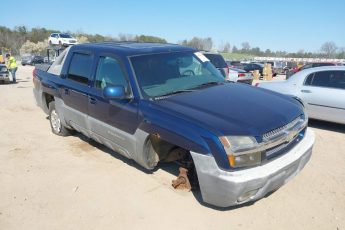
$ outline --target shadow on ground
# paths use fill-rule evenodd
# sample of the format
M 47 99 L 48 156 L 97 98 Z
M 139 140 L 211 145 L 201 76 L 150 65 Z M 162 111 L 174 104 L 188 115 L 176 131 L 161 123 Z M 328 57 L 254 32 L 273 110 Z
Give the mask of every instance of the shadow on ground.
M 173 180 L 178 176 L 179 172 L 179 168 L 180 166 L 176 163 L 170 162 L 172 163 L 159 163 L 155 169 L 153 170 L 148 170 L 144 168 L 131 159 L 129 159 L 101 144 L 93 140 L 88 138 L 82 134 L 80 133 L 74 133 L 73 137 L 74 136 L 96 148 L 110 155 L 116 159 L 122 161 L 123 163 L 133 167 L 137 169 L 146 174 L 152 174 L 158 170 L 160 169 L 165 171 L 171 174 L 171 181 L 167 181 L 167 182 L 171 182 Z M 246 204 L 233 207 L 223 208 L 217 207 L 206 203 L 202 200 L 202 196 L 199 188 L 195 188 L 191 191 L 197 202 L 198 202 L 203 206 L 214 209 L 214 210 L 223 211 L 233 210 L 239 208 L 252 205 L 255 202 L 250 202 Z
M 334 123 L 323 121 L 318 120 L 310 119 L 308 125 L 310 127 L 325 130 L 336 132 L 343 133 L 345 134 L 345 125 L 341 124 Z

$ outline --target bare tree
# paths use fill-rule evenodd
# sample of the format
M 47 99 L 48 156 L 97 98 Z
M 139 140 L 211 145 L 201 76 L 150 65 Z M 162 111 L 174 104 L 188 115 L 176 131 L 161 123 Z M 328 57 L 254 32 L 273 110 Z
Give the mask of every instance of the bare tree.
M 335 58 L 344 59 L 345 59 L 345 47 L 342 47 L 338 49 L 337 57 Z
M 246 51 L 248 51 L 250 49 L 250 45 L 249 42 L 244 42 L 240 45 L 242 45 L 242 49 Z
M 135 40 L 135 36 L 130 34 L 125 34 L 121 33 L 117 36 L 119 37 L 119 41 L 133 41 Z
M 226 42 L 224 46 L 223 51 L 225 53 L 229 53 L 231 49 L 230 43 L 228 42 Z
M 232 51 L 234 53 L 238 53 L 239 50 L 238 49 L 236 46 L 233 46 Z
M 326 42 L 322 45 L 320 51 L 321 49 L 321 52 L 325 53 L 328 58 L 330 58 L 334 57 L 336 53 L 337 47 L 335 43 L 331 41 L 332 42 Z
M 45 54 L 45 52 L 48 46 L 48 39 L 45 39 L 47 40 L 37 42 L 37 43 L 32 42 L 28 40 L 21 46 L 20 50 L 20 54 L 24 54 L 28 53 L 33 54 Z
M 219 45 L 218 47 L 218 51 L 222 52 L 224 49 L 224 45 L 225 47 L 224 41 L 222 40 Z
M 193 37 L 190 41 L 184 40 L 182 41 L 182 45 L 190 46 L 191 47 L 201 50 L 208 50 L 208 51 L 212 49 L 213 45 L 213 43 L 212 38 L 208 37 L 209 38 L 203 38 Z

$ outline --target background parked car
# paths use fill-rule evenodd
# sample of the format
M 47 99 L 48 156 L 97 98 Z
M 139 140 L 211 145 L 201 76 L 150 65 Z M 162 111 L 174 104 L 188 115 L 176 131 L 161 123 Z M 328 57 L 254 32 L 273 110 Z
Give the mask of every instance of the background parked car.
M 296 62 L 286 62 L 283 68 L 285 75 L 287 75 L 291 69 L 296 68 L 298 66 Z
M 307 68 L 295 74 L 285 81 L 265 82 L 256 84 L 256 86 L 264 88 L 285 94 L 294 96 L 301 99 L 305 107 L 310 118 L 345 124 L 345 66 L 325 66 L 327 67 Z
M 231 68 L 242 69 L 244 68 L 244 64 L 239 61 L 226 61 L 226 62 L 230 69 Z
M 294 74 L 302 70 L 310 68 L 325 66 L 333 66 L 337 65 L 335 63 L 331 63 L 323 62 L 322 63 L 318 62 L 316 63 L 308 63 L 299 68 L 297 67 L 294 68 L 290 70 L 288 74 L 286 76 L 287 79 Z
M 5 64 L 0 64 L 0 83 L 5 83 L 10 81 L 9 76 L 9 72 Z
M 22 56 L 21 59 L 21 63 L 23 66 L 28 65 L 32 65 L 44 63 L 44 58 L 43 56 L 35 55 L 31 55 L 29 56 Z
M 70 34 L 58 33 L 54 33 L 52 34 L 51 34 L 48 40 L 49 44 L 52 45 L 61 45 L 66 46 L 73 45 L 78 43 L 76 38 L 72 37 Z
M 260 75 L 263 75 L 263 69 L 264 65 L 260 63 L 245 63 L 243 69 L 247 72 L 256 71 L 254 70 L 259 70 Z
M 285 74 L 285 69 L 284 71 L 285 63 L 286 62 L 278 61 L 273 61 L 275 62 L 270 62 L 270 63 L 272 67 L 272 71 L 276 74 L 274 75 L 281 74 Z
M 221 73 L 224 77 L 225 79 L 228 76 L 229 72 L 229 68 L 222 55 L 217 53 L 215 53 L 209 52 L 203 51 L 202 52 L 210 61 Z
M 226 79 L 230 81 L 244 83 L 249 84 L 251 85 L 253 81 L 253 77 L 252 73 L 246 71 L 242 69 L 240 69 L 229 67 L 229 74 L 227 78 Z

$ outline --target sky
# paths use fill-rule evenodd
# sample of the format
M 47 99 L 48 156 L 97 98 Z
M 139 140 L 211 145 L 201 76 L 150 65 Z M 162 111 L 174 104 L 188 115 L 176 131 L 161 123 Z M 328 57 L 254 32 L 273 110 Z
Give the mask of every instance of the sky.
M 281 50 L 292 52 L 296 52 L 302 49 L 307 52 L 318 52 L 323 42 L 334 41 L 338 47 L 345 47 L 345 0 L 287 0 L 283 1 L 253 0 L 227 0 L 122 0 L 100 0 L 96 1 L 78 0 L 61 0 L 57 1 L 35 0 L 16 0 L 14 6 L 6 7 L 0 14 L 0 25 L 13 29 L 15 26 L 24 25 L 29 28 L 40 27 L 57 30 L 116 36 L 121 33 L 135 35 L 140 34 L 151 35 L 161 37 L 172 43 L 176 43 L 185 39 L 190 39 L 194 36 L 205 38 L 211 36 L 217 49 L 222 43 L 229 42 L 231 46 L 241 47 L 242 42 L 249 42 L 251 47 L 258 47 L 262 50 L 270 49 L 274 51 Z

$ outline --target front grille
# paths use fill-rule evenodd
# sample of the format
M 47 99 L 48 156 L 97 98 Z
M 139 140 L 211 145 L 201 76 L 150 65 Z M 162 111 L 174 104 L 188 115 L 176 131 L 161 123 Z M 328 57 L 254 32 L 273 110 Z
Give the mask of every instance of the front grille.
M 290 129 L 292 128 L 300 121 L 301 117 L 300 116 L 296 118 L 291 122 L 283 126 L 276 129 L 272 130 L 268 132 L 263 135 L 263 141 L 266 142 L 270 140 L 274 139 L 279 136 L 283 134 L 284 134 L 285 131 Z
M 288 152 L 302 140 L 304 136 L 305 130 L 303 119 L 306 119 L 302 116 L 299 116 L 292 121 L 287 124 L 276 129 L 270 131 L 264 134 L 262 139 L 267 147 L 264 152 L 266 160 L 270 160 L 274 158 L 284 154 Z
M 289 151 L 290 150 L 300 142 L 303 138 L 305 133 L 305 129 L 301 131 L 294 137 L 294 139 L 292 141 L 283 143 L 266 150 L 265 155 L 266 155 L 266 159 L 269 160 L 281 155 Z

